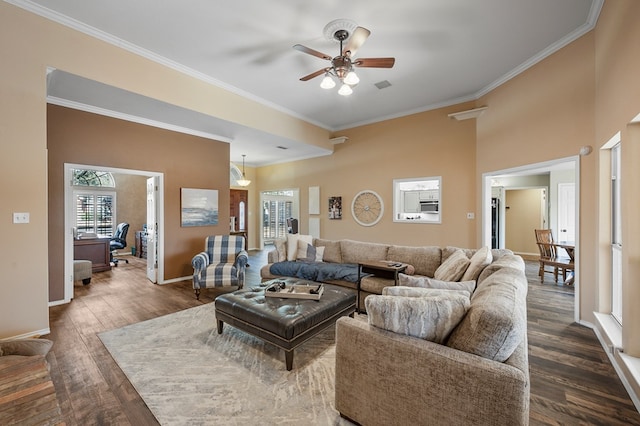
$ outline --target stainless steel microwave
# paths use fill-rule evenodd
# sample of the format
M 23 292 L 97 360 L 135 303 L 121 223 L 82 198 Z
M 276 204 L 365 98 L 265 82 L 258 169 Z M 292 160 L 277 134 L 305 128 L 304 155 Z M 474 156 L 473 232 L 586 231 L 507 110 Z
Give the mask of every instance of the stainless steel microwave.
M 435 201 L 431 200 L 433 201 L 421 201 L 420 204 L 420 211 L 424 213 L 438 213 L 439 211 L 439 201 Z

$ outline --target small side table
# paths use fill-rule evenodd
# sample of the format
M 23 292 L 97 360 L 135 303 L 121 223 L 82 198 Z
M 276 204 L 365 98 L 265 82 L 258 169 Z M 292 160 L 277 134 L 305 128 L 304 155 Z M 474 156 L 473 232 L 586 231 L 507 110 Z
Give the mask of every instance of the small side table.
M 403 263 L 381 260 L 383 261 L 360 262 L 358 265 L 357 294 L 357 309 L 360 314 L 360 305 L 361 279 L 363 278 L 363 274 L 368 274 L 383 278 L 390 278 L 394 279 L 394 285 L 398 286 L 398 274 L 404 272 L 408 265 Z

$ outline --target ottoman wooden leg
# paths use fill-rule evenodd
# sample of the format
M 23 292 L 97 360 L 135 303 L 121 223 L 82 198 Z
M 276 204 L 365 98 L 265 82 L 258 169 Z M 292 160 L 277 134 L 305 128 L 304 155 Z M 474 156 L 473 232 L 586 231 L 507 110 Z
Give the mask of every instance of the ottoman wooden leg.
M 292 370 L 293 358 L 293 350 L 285 350 L 285 358 L 287 372 Z
M 223 321 L 219 320 L 217 320 L 217 328 L 218 334 L 222 334 L 223 330 Z

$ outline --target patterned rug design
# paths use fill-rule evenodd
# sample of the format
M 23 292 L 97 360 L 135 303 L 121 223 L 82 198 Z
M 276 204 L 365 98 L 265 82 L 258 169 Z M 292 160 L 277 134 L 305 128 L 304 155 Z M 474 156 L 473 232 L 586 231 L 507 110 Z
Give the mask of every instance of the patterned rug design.
M 233 425 L 262 424 L 348 425 L 352 423 L 341 418 L 334 407 L 335 331 L 332 326 L 295 350 L 293 370 L 286 372 L 283 351 L 233 327 L 225 324 L 223 334 L 217 335 L 214 307 L 212 303 L 99 334 L 99 337 L 155 416 L 161 425 Z

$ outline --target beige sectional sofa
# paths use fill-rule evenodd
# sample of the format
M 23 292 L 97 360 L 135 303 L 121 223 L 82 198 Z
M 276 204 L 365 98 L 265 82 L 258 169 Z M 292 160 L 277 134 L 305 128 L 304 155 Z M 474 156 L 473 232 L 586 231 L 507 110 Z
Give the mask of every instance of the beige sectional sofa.
M 528 425 L 530 388 L 526 328 L 526 297 L 528 285 L 524 270 L 524 260 L 507 250 L 491 250 L 491 264 L 479 268 L 479 272 L 465 302 L 461 318 L 449 323 L 452 328 L 434 339 L 429 333 L 416 338 L 414 331 L 425 331 L 424 323 L 416 326 L 415 321 L 440 322 L 439 314 L 448 315 L 452 310 L 440 309 L 453 299 L 457 302 L 465 291 L 450 292 L 454 296 L 430 296 L 429 302 L 437 307 L 422 318 L 414 307 L 424 302 L 414 295 L 403 294 L 434 291 L 430 289 L 407 287 L 383 288 L 393 286 L 393 280 L 373 277 L 362 278 L 361 289 L 370 296 L 365 303 L 369 309 L 368 322 L 358 318 L 341 318 L 336 324 L 336 358 L 335 405 L 342 416 L 363 425 L 396 425 L 417 424 L 440 425 Z M 477 251 L 468 249 L 399 246 L 343 240 L 337 241 L 313 239 L 314 247 L 325 247 L 322 261 L 352 263 L 383 260 L 405 263 L 414 266 L 414 277 L 402 276 L 401 284 L 428 281 L 451 256 L 463 254 L 473 260 Z M 269 263 L 282 260 L 282 250 L 286 251 L 286 243 L 279 241 L 275 250 L 269 254 Z M 270 264 L 261 269 L 263 280 L 275 278 L 270 272 Z M 336 282 L 341 285 L 356 288 L 352 282 Z M 390 321 L 384 316 L 399 316 Z M 406 326 L 405 321 L 414 323 Z

